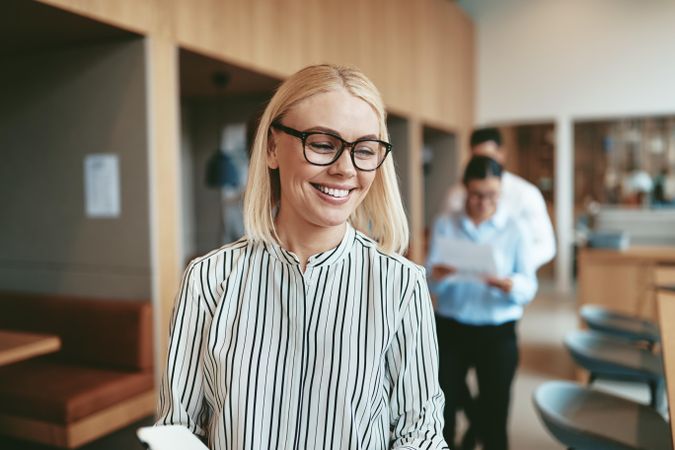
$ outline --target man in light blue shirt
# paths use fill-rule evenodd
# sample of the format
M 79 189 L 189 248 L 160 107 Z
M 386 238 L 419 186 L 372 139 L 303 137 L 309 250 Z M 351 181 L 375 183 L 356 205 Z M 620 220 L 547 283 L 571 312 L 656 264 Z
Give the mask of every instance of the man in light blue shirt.
M 537 290 L 536 270 L 529 252 L 529 243 L 524 226 L 499 205 L 502 168 L 495 160 L 482 156 L 475 156 L 467 165 L 463 181 L 467 193 L 464 210 L 438 217 L 433 228 L 427 265 L 430 291 L 437 299 L 436 312 L 440 359 L 440 382 L 446 396 L 445 417 L 445 438 L 449 445 L 453 446 L 455 435 L 455 410 L 464 403 L 466 373 L 471 366 L 475 368 L 480 392 L 472 413 L 473 426 L 485 450 L 504 450 L 508 448 L 507 421 L 511 386 L 518 362 L 516 323 L 522 317 L 524 305 L 532 300 Z M 443 263 L 439 242 L 444 239 L 463 241 L 490 245 L 494 253 L 496 273 L 468 277 L 462 274 L 461 267 L 452 267 Z
M 429 284 L 431 292 L 437 299 L 436 313 L 444 317 L 452 318 L 465 324 L 476 325 L 496 325 L 520 319 L 523 313 L 523 306 L 533 298 L 537 288 L 537 281 L 533 265 L 528 263 L 527 247 L 524 234 L 524 227 L 503 209 L 498 207 L 495 214 L 477 226 L 464 212 L 439 217 L 434 224 L 429 257 L 430 261 L 438 260 L 436 240 L 440 238 L 459 240 L 467 240 L 480 244 L 488 244 L 493 247 L 498 275 L 510 281 L 512 287 L 506 292 L 488 282 L 491 277 L 473 279 L 450 275 L 437 281 L 431 280 Z

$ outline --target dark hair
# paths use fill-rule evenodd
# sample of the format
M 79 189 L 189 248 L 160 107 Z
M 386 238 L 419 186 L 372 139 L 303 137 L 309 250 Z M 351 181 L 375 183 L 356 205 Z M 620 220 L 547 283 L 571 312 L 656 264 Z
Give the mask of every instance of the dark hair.
M 487 127 L 485 128 L 481 128 L 475 129 L 472 133 L 470 137 L 470 147 L 474 147 L 478 145 L 483 143 L 493 141 L 497 146 L 501 146 L 502 142 L 502 137 L 500 132 L 497 128 L 493 127 Z
M 463 182 L 466 186 L 471 180 L 482 179 L 493 177 L 501 178 L 503 169 L 499 163 L 493 159 L 485 156 L 473 156 L 465 168 L 463 178 Z

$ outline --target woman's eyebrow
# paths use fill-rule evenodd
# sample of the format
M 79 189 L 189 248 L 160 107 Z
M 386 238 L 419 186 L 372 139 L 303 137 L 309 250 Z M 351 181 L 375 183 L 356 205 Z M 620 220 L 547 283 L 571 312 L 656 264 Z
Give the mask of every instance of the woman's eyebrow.
M 321 126 L 315 126 L 305 130 L 305 132 L 323 132 L 331 134 L 342 138 L 342 135 L 336 130 Z M 374 134 L 368 134 L 370 135 L 365 135 L 358 138 L 356 140 L 372 139 L 376 140 L 380 138 Z

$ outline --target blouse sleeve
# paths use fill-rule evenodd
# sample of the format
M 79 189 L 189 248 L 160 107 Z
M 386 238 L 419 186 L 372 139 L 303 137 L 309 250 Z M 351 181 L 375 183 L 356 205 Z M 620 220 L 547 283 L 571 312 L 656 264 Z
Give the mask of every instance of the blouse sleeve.
M 171 324 L 167 363 L 162 379 L 159 401 L 157 425 L 183 425 L 201 438 L 207 435 L 206 427 L 209 417 L 209 410 L 204 400 L 203 346 L 210 324 L 210 316 L 203 300 L 196 286 L 195 264 L 191 264 L 185 272 L 174 307 Z
M 391 449 L 448 449 L 443 437 L 443 416 L 444 398 L 438 382 L 438 344 L 430 297 L 423 275 L 418 271 L 411 298 L 403 312 L 402 322 L 397 331 L 390 349 L 387 353 L 387 362 L 388 374 L 391 385 L 390 398 L 390 415 L 392 427 Z

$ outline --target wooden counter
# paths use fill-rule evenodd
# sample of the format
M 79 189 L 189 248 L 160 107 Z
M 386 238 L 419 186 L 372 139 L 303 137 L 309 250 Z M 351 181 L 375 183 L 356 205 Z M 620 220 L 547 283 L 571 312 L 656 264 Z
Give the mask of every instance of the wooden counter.
M 615 250 L 586 248 L 580 249 L 578 256 L 578 280 L 577 299 L 578 307 L 588 303 L 599 304 L 623 312 L 640 316 L 655 321 L 657 320 L 656 301 L 657 285 L 675 285 L 675 247 L 641 247 L 635 246 L 623 251 Z

